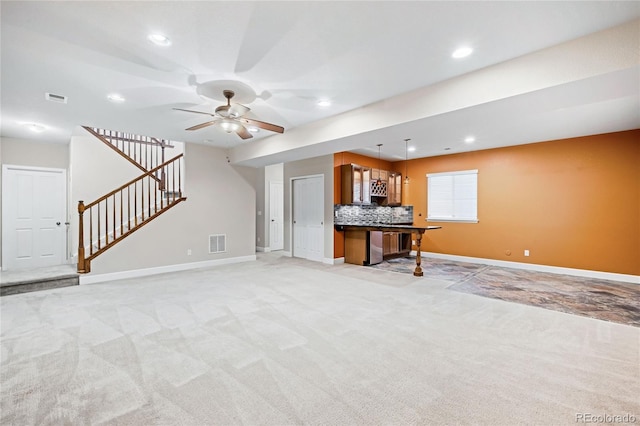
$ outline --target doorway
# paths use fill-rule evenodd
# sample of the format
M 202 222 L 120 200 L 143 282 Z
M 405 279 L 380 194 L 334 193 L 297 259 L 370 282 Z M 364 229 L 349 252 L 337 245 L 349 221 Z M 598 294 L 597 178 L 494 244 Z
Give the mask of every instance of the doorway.
M 13 270 L 54 266 L 63 264 L 66 259 L 66 170 L 8 165 L 3 165 L 2 170 L 2 270 Z
M 297 257 L 315 261 L 322 261 L 324 249 L 324 181 L 323 176 L 312 176 L 310 177 L 296 178 L 292 180 L 292 215 L 293 249 L 292 253 L 293 257 Z

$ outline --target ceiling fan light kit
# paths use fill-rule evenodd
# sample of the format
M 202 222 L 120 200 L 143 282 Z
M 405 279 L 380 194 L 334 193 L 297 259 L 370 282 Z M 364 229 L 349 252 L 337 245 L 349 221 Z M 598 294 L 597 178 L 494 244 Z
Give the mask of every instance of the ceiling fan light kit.
M 251 109 L 238 103 L 231 104 L 231 100 L 235 94 L 233 90 L 224 90 L 223 94 L 228 104 L 219 106 L 211 113 L 190 110 L 178 108 L 172 108 L 176 110 L 193 113 L 203 114 L 212 116 L 214 120 L 203 123 L 185 129 L 191 131 L 198 130 L 209 126 L 218 124 L 225 132 L 230 133 L 235 132 L 241 139 L 248 139 L 253 137 L 252 133 L 257 132 L 257 128 L 279 133 L 284 133 L 284 128 L 280 126 L 244 117 L 245 114 Z M 244 127 L 249 124 L 250 128 Z
M 148 38 L 149 41 L 158 46 L 162 46 L 164 47 L 169 46 L 171 45 L 171 41 L 167 36 L 157 33 L 153 33 L 155 34 L 149 34 L 147 38 Z
M 228 133 L 235 132 L 242 126 L 238 123 L 234 121 L 225 119 L 219 122 L 222 129 Z

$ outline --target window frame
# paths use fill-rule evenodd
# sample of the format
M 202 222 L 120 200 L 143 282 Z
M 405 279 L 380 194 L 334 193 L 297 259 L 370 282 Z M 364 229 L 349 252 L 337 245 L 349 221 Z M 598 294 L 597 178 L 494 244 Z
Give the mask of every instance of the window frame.
M 467 170 L 446 172 L 430 173 L 426 173 L 427 183 L 427 216 L 425 220 L 429 222 L 479 223 L 478 212 L 478 169 Z M 434 181 L 429 178 L 451 177 L 451 190 L 447 199 L 441 200 L 433 200 L 432 197 L 437 192 L 433 187 Z M 435 215 L 431 208 L 437 202 L 444 203 L 449 202 L 451 203 L 449 215 Z M 458 179 L 458 184 L 456 185 L 456 176 L 474 176 L 473 188 L 469 188 L 469 182 L 465 182 Z M 464 190 L 468 196 L 468 189 L 472 189 L 472 197 L 456 197 L 456 191 L 459 195 Z M 471 215 L 465 215 L 458 218 L 455 217 L 456 212 L 465 212 L 474 213 Z M 474 208 L 464 210 L 464 203 L 473 202 Z M 442 187 L 438 189 L 441 191 L 447 189 Z M 467 186 L 466 190 L 463 186 Z

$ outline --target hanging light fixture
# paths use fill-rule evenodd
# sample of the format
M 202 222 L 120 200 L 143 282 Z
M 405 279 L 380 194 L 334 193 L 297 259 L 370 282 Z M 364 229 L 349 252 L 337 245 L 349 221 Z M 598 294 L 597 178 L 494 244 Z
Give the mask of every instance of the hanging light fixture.
M 376 184 L 379 185 L 381 184 L 380 171 L 382 170 L 381 165 L 381 147 L 383 144 L 379 143 L 381 144 L 377 144 L 378 148 L 378 169 L 379 169 L 378 173 L 378 177 L 376 181 Z
M 404 182 L 405 184 L 409 184 L 410 180 L 407 170 L 408 166 L 408 142 L 412 139 L 408 138 L 403 140 L 405 141 L 405 177 Z

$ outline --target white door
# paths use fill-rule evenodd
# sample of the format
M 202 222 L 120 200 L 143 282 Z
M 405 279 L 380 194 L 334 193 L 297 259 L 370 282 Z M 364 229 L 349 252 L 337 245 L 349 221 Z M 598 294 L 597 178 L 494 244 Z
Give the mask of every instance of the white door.
M 270 250 L 282 250 L 284 246 L 283 243 L 284 232 L 283 227 L 284 205 L 283 194 L 283 182 L 270 182 L 269 202 L 270 206 L 270 224 L 269 233 L 270 243 L 269 241 Z
M 65 211 L 66 199 L 66 171 L 61 169 L 49 169 L 4 165 L 2 170 L 3 174 L 2 185 L 2 268 L 8 270 L 45 267 L 63 264 L 65 259 L 66 239 Z
M 316 261 L 322 261 L 324 246 L 324 187 L 322 177 L 311 177 L 309 178 L 302 178 L 293 180 L 292 196 L 293 212 L 293 256 Z

